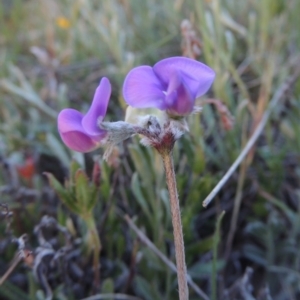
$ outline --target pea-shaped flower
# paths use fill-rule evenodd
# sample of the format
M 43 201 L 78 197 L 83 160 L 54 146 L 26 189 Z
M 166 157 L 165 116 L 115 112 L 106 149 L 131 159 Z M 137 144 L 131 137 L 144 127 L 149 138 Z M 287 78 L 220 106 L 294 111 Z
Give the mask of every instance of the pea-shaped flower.
M 204 64 L 194 60 L 184 57 L 171 57 L 160 61 L 152 67 L 148 66 L 143 66 L 137 67 L 131 70 L 126 77 L 123 88 L 123 93 L 125 100 L 130 106 L 140 108 L 149 108 L 154 107 L 167 112 L 171 116 L 185 116 L 189 114 L 193 111 L 196 98 L 200 97 L 207 92 L 214 80 L 215 74 L 213 70 Z
M 63 141 L 70 149 L 80 152 L 89 152 L 99 147 L 104 140 L 107 134 L 107 131 L 99 128 L 98 124 L 103 120 L 106 114 L 107 108 L 111 93 L 111 86 L 109 80 L 104 77 L 101 81 L 95 92 L 92 104 L 88 111 L 85 115 L 74 109 L 68 108 L 61 111 L 58 116 L 58 130 Z

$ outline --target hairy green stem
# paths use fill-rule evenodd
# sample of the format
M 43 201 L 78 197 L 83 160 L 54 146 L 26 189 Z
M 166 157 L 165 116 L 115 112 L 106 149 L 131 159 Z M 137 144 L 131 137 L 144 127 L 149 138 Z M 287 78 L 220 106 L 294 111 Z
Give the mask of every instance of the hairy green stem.
M 172 219 L 174 239 L 176 260 L 178 281 L 179 295 L 179 300 L 188 300 L 187 272 L 185 260 L 185 256 L 183 236 L 181 220 L 179 201 L 178 197 L 176 181 L 173 162 L 172 152 L 168 151 L 161 153 L 165 170 L 166 176 L 166 180 L 169 192 L 170 203 Z

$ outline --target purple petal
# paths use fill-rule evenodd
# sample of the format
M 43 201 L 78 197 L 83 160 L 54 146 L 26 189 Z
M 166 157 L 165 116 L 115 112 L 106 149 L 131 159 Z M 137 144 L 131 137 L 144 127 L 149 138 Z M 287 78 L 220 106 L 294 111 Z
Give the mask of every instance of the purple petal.
M 200 96 L 206 93 L 210 87 L 214 80 L 215 76 L 215 72 L 210 68 L 204 64 L 194 60 L 184 57 L 173 57 L 162 60 L 154 65 L 153 69 L 155 73 L 160 79 L 163 83 L 168 84 L 170 79 L 170 75 L 176 71 L 180 71 L 183 77 L 184 77 L 184 81 L 195 98 Z
M 193 109 L 195 99 L 192 94 L 188 87 L 183 80 L 182 75 L 178 72 L 174 72 L 171 77 L 166 96 L 166 102 L 168 106 L 167 110 L 170 114 L 183 116 L 190 113 Z
M 63 141 L 70 149 L 81 152 L 87 152 L 91 151 L 97 147 L 100 142 L 104 137 L 107 133 L 104 131 L 99 129 L 99 132 L 97 136 L 89 136 L 84 129 L 82 125 L 83 114 L 82 114 L 76 110 L 72 109 L 63 109 L 58 116 L 58 130 Z
M 106 114 L 107 108 L 111 93 L 111 86 L 109 81 L 105 76 L 101 81 L 95 92 L 94 96 L 93 101 L 89 110 L 85 115 L 82 120 L 82 125 L 86 133 L 92 136 L 100 135 L 101 131 L 98 126 L 98 119 L 103 120 Z
M 167 87 L 165 102 L 168 108 L 169 108 L 175 103 L 177 96 L 177 90 L 181 83 L 181 79 L 179 74 L 180 73 L 176 71 L 172 73 L 174 74 L 170 74 L 168 88 Z
M 60 134 L 61 137 L 66 146 L 75 151 L 82 152 L 89 152 L 97 148 L 99 144 L 99 143 L 88 136 L 81 132 L 75 131 L 68 131 L 70 132 Z
M 154 73 L 151 67 L 147 66 L 141 66 L 133 69 L 129 72 L 125 79 L 123 87 L 123 95 L 126 102 L 131 106 L 140 108 L 144 108 L 155 107 L 163 110 L 167 107 L 164 101 L 166 95 L 162 92 L 165 90 L 160 81 Z
M 64 133 L 72 131 L 77 131 L 85 133 L 81 123 L 83 118 L 83 114 L 74 109 L 64 109 L 59 113 L 58 118 L 58 129 L 60 133 Z

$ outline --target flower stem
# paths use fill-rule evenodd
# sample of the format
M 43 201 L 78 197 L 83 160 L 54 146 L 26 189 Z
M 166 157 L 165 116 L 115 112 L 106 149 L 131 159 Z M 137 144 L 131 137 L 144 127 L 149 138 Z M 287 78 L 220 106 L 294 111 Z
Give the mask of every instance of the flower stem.
M 178 281 L 179 293 L 179 300 L 188 300 L 187 272 L 185 260 L 185 256 L 183 236 L 182 228 L 178 195 L 177 190 L 176 179 L 174 169 L 172 153 L 171 151 L 165 151 L 160 153 L 162 157 L 165 170 L 166 174 L 166 180 L 169 192 L 171 210 L 173 229 L 175 249 L 176 260 Z

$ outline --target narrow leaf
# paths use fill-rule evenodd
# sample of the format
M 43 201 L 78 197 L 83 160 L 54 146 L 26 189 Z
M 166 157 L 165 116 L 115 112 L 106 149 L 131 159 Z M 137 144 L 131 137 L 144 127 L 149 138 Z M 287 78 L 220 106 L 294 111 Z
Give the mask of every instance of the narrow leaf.
M 76 204 L 76 200 L 74 196 L 71 191 L 68 191 L 53 175 L 53 174 L 45 172 L 46 173 L 44 173 L 48 180 L 51 186 L 57 194 L 61 201 L 73 212 L 77 214 L 80 212 L 80 207 Z
M 81 215 L 87 213 L 87 208 L 89 203 L 90 195 L 90 189 L 89 182 L 88 178 L 86 174 L 82 169 L 78 169 L 75 174 L 75 185 L 76 197 L 77 201 L 79 204 L 81 212 Z

